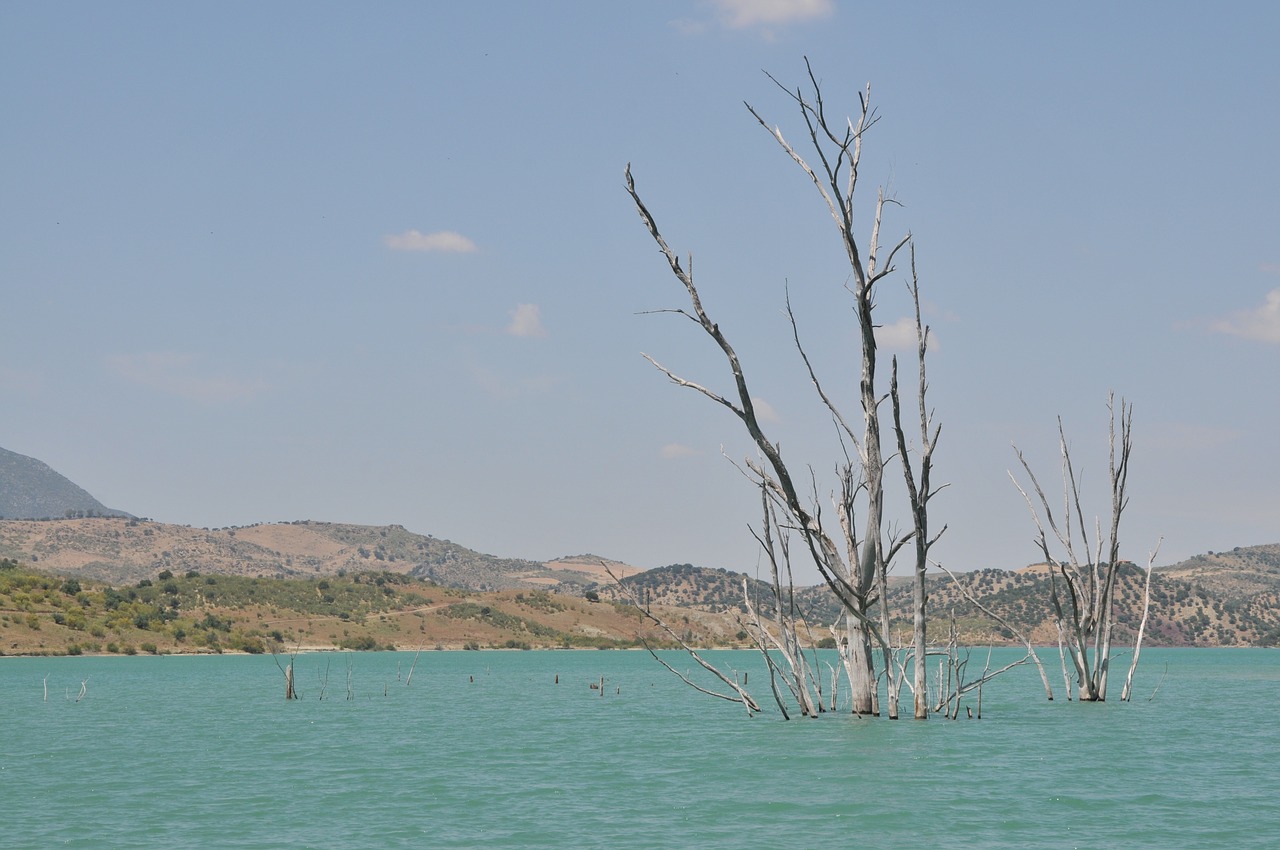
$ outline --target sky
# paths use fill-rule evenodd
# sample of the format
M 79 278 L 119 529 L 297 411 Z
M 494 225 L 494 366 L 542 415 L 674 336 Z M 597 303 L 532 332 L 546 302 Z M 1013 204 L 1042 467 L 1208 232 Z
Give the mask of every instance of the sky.
M 1011 477 L 1019 446 L 1051 495 L 1059 492 L 1058 417 L 1083 477 L 1086 514 L 1106 518 L 1108 393 L 1134 405 L 1134 448 L 1121 556 L 1164 565 L 1206 552 L 1280 541 L 1280 108 L 1280 6 L 1270 3 L 858 3 L 833 0 L 664 0 L 615 2 L 0 3 L 0 446 L 44 461 L 111 507 L 165 522 L 211 527 L 304 519 L 401 526 L 499 556 L 539 559 L 590 553 L 648 568 L 678 563 L 756 572 L 758 496 L 734 465 L 754 453 L 739 423 L 721 407 L 666 380 L 641 352 L 689 379 L 729 392 L 725 362 L 693 323 L 667 311 L 687 305 L 623 188 L 626 164 L 670 245 L 693 258 L 704 305 L 738 349 L 772 437 L 828 504 L 840 446 L 798 358 L 783 311 L 788 291 L 806 347 L 830 392 L 856 417 L 857 355 L 848 266 L 822 197 L 743 105 L 749 104 L 803 151 L 803 124 L 786 90 L 804 84 L 808 56 L 831 114 L 851 114 L 867 85 L 880 120 L 864 137 L 857 224 L 865 247 L 877 189 L 890 196 L 881 241 L 912 233 L 931 347 L 929 403 L 943 432 L 935 453 L 933 526 L 948 526 L 932 555 L 948 569 L 1017 568 L 1038 560 L 1034 523 Z M 881 282 L 877 314 L 888 329 L 910 314 L 902 272 Z M 885 331 L 881 349 L 914 368 L 914 353 Z

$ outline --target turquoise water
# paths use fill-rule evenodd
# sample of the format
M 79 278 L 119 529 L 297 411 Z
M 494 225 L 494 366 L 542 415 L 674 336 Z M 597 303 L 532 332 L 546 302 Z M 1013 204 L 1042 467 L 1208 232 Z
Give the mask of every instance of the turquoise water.
M 1133 704 L 1046 703 L 1035 671 L 1020 669 L 986 688 L 982 720 L 866 721 L 843 715 L 785 723 L 772 714 L 748 719 L 739 707 L 694 693 L 641 652 L 423 652 L 408 688 L 404 683 L 413 653 L 311 654 L 296 659 L 302 701 L 284 702 L 282 676 L 270 656 L 51 658 L 0 658 L 0 847 L 313 848 L 678 848 L 913 846 L 928 848 L 1272 848 L 1280 845 L 1280 725 L 1273 710 L 1280 692 L 1280 652 L 1261 650 L 1150 650 L 1144 652 Z M 752 653 L 721 653 L 714 657 L 749 674 L 758 698 L 768 698 L 764 669 Z M 689 664 L 673 652 L 667 656 L 682 671 Z M 588 687 L 604 675 L 604 692 Z M 326 698 L 318 699 L 327 664 Z

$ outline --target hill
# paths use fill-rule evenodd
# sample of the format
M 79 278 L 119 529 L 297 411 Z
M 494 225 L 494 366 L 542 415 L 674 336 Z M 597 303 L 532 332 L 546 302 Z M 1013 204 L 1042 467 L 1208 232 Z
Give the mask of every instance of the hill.
M 60 574 L 89 578 L 109 584 L 131 584 L 165 570 L 180 574 L 191 570 L 226 575 L 286 578 L 376 570 L 408 575 L 441 584 L 479 590 L 559 588 L 574 592 L 606 578 L 602 562 L 627 575 L 638 571 L 634 567 L 590 555 L 570 556 L 546 563 L 520 559 L 506 559 L 480 553 L 445 539 L 410 532 L 398 525 L 372 526 L 306 521 L 210 529 L 159 523 L 144 519 L 100 517 L 41 521 L 0 521 L 0 555 Z
M 0 563 L 0 654 L 20 654 L 288 652 L 300 649 L 352 649 L 607 648 L 673 644 L 633 607 L 538 591 L 502 591 L 483 593 L 440 586 L 404 575 L 387 572 L 363 572 L 325 577 L 276 579 L 230 575 L 174 574 L 167 570 L 131 585 L 112 586 L 85 579 L 65 578 L 2 559 Z M 704 646 L 732 643 L 737 627 L 724 617 L 675 609 L 655 609 L 670 621 L 680 620 L 687 638 Z
M 0 519 L 38 519 L 74 516 L 130 516 L 124 512 L 108 508 L 83 489 L 39 460 L 0 448 Z
M 117 586 L 135 585 L 163 573 L 313 580 L 376 571 L 475 592 L 536 591 L 623 603 L 631 600 L 612 583 L 611 570 L 643 604 L 715 617 L 732 624 L 745 615 L 742 593 L 744 579 L 762 618 L 773 614 L 772 593 L 767 585 L 740 573 L 682 563 L 645 571 L 595 555 L 573 555 L 545 562 L 489 556 L 444 539 L 410 532 L 400 526 L 370 526 L 304 521 L 204 530 L 121 517 L 0 522 L 0 556 L 54 573 Z M 1153 572 L 1149 645 L 1190 646 L 1280 645 L 1280 544 L 1206 554 Z M 946 620 L 954 616 L 963 641 L 974 644 L 1014 642 L 1014 629 L 1041 644 L 1055 644 L 1057 634 L 1049 615 L 1049 576 L 1044 566 L 1012 571 L 990 569 L 956 575 L 930 574 L 929 589 L 933 636 L 940 640 Z M 826 586 L 796 588 L 794 602 L 819 641 L 842 614 Z M 1130 564 L 1123 570 L 1117 606 L 1119 644 L 1132 640 L 1140 617 L 1142 570 Z M 895 640 L 909 630 L 910 588 L 905 579 L 892 579 L 889 597 Z
M 1146 642 L 1154 646 L 1280 646 L 1280 545 L 1243 548 L 1205 556 L 1153 571 Z M 1056 629 L 1051 618 L 1049 569 L 1042 565 L 1013 571 L 990 569 L 958 574 L 954 578 L 934 572 L 926 583 L 935 637 L 941 639 L 940 627 L 954 616 L 963 641 L 972 644 L 1016 642 L 1015 630 L 1040 645 L 1056 644 Z M 650 570 L 623 581 L 640 602 L 694 608 L 707 611 L 745 614 L 742 589 L 744 579 L 762 618 L 772 613 L 772 590 L 765 584 L 742 574 L 681 564 Z M 1132 564 L 1123 564 L 1116 604 L 1118 645 L 1133 642 L 1140 622 L 1144 571 Z M 829 626 L 841 618 L 841 609 L 831 591 L 823 585 L 795 589 L 795 603 L 818 639 L 829 634 Z M 905 641 L 910 631 L 911 589 L 909 581 L 898 577 L 889 583 L 889 603 L 895 640 Z M 602 598 L 627 598 L 613 586 L 592 587 Z

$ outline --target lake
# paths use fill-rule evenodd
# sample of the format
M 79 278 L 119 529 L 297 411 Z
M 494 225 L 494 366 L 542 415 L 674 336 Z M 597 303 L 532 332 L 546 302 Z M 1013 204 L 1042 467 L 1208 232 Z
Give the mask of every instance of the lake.
M 1179 650 L 1145 649 L 1132 704 L 1047 703 L 1035 670 L 1021 667 L 986 687 L 981 720 L 892 721 L 837 715 L 785 722 L 775 713 L 749 718 L 740 707 L 695 693 L 641 651 L 423 652 L 406 687 L 414 653 L 316 653 L 297 656 L 298 702 L 284 701 L 283 677 L 272 656 L 0 658 L 0 846 L 8 848 L 676 848 L 915 846 L 923 848 L 1269 848 L 1280 846 L 1280 726 L 1274 713 L 1280 690 L 1280 652 L 1265 650 Z M 708 652 L 717 662 L 746 672 L 762 706 L 769 697 L 765 669 L 754 652 Z M 663 653 L 680 670 L 693 668 L 682 654 Z M 1127 658 L 1111 686 L 1118 697 Z M 1042 653 L 1052 674 L 1057 652 Z

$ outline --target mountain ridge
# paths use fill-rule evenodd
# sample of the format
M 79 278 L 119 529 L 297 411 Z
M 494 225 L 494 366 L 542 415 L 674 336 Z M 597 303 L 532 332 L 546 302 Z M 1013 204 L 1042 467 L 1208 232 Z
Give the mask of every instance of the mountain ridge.
M 108 508 L 82 488 L 38 459 L 0 448 L 0 519 L 39 519 L 75 516 L 131 516 L 125 512 Z

